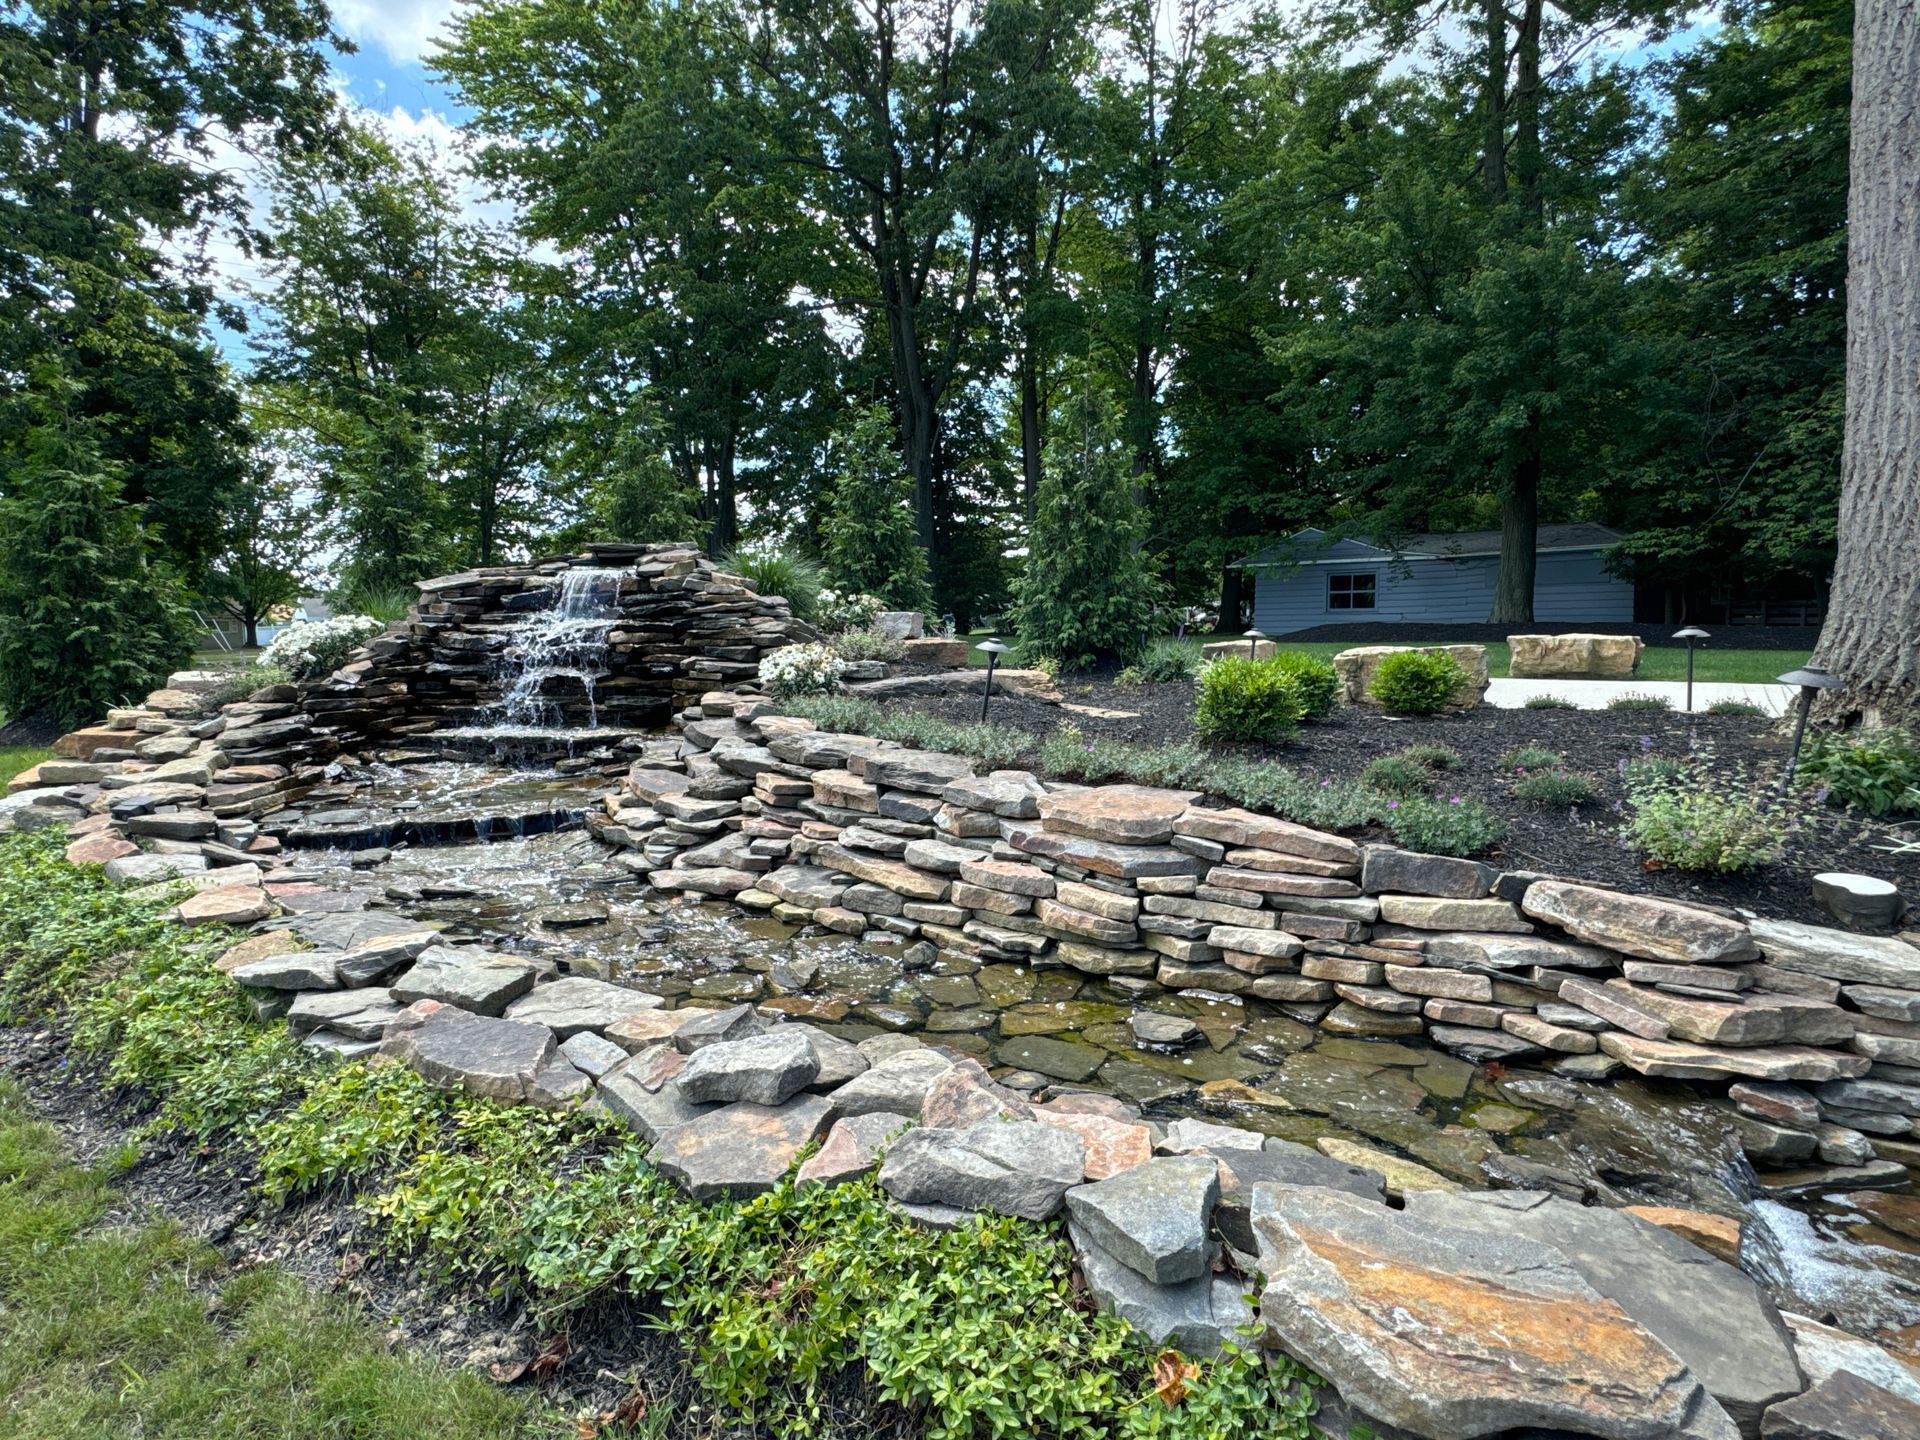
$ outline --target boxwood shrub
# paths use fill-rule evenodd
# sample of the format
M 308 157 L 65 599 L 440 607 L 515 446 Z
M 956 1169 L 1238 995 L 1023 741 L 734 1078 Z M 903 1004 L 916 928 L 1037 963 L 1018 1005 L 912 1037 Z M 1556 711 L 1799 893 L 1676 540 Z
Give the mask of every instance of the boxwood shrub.
M 1271 741 L 1286 738 L 1307 712 L 1297 677 L 1271 660 L 1224 657 L 1211 661 L 1201 672 L 1194 722 L 1197 731 L 1208 738 L 1239 741 Z
M 1467 681 L 1466 671 L 1449 652 L 1438 650 L 1416 650 L 1391 654 L 1380 663 L 1370 684 L 1370 693 L 1389 711 L 1407 714 L 1434 714 L 1452 701 Z

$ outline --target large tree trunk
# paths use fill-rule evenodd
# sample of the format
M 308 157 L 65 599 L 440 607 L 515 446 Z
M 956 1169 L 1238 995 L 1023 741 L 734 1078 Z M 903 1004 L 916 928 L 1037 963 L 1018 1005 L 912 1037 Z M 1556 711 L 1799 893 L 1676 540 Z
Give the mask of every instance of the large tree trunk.
M 1512 100 L 1516 110 L 1513 167 L 1522 221 L 1527 228 L 1537 228 L 1542 221 L 1540 112 L 1543 95 L 1540 67 L 1544 0 L 1524 0 L 1521 24 L 1516 40 L 1516 77 Z
M 1855 11 L 1850 162 L 1846 400 L 1837 560 L 1827 615 L 1815 657 L 1845 682 L 1822 706 L 1836 717 L 1886 724 L 1920 724 L 1920 297 L 1920 69 L 1920 11 L 1908 0 L 1860 0 Z
M 1482 0 L 1486 43 L 1485 67 L 1480 103 L 1483 132 L 1483 180 L 1490 199 L 1496 206 L 1505 200 L 1507 189 L 1505 148 L 1507 53 L 1507 18 L 1503 0 Z
M 1038 487 L 1043 473 L 1043 429 L 1038 380 L 1031 353 L 1031 342 L 1029 338 L 1027 352 L 1022 358 L 1020 368 L 1020 436 L 1022 459 L 1024 517 L 1030 525 L 1035 514 Z
M 1536 550 L 1540 468 L 1538 459 L 1529 457 L 1518 466 L 1502 499 L 1502 537 L 1493 599 L 1487 623 L 1504 624 L 1530 624 L 1534 621 L 1533 607 L 1537 554 Z
M 1245 592 L 1244 583 L 1245 572 L 1229 563 L 1223 566 L 1219 611 L 1216 628 L 1221 634 L 1240 633 L 1240 621 Z

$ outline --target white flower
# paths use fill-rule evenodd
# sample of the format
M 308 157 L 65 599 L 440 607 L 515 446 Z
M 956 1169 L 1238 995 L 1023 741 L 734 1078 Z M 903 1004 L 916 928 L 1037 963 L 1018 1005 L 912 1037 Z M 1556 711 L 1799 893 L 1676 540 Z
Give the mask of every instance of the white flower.
M 829 634 L 864 628 L 886 607 L 883 599 L 869 594 L 838 591 L 827 587 L 819 593 L 816 610 L 819 627 Z
M 321 621 L 298 622 L 279 633 L 257 658 L 257 665 L 284 669 L 296 678 L 308 678 L 334 670 L 365 640 L 386 630 L 385 623 L 367 615 L 344 615 Z
M 784 698 L 805 694 L 829 694 L 834 692 L 847 664 L 830 646 L 823 644 L 802 644 L 783 647 L 764 657 L 760 662 L 758 672 L 761 683 L 776 697 Z

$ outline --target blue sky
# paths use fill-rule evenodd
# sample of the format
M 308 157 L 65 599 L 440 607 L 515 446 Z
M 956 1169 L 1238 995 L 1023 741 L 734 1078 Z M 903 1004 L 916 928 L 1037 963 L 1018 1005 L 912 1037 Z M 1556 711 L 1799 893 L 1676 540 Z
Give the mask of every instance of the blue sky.
M 455 124 L 467 117 L 442 85 L 432 78 L 423 60 L 431 52 L 431 43 L 459 7 L 451 0 L 335 0 L 336 26 L 359 47 L 356 54 L 340 57 L 336 63 L 347 96 L 360 105 L 380 113 L 398 109 L 415 118 L 436 114 Z

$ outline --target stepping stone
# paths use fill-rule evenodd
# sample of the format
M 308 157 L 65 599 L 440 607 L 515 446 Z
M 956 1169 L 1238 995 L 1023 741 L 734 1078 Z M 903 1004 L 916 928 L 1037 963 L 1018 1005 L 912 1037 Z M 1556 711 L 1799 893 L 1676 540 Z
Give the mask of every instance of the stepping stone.
M 1336 1191 L 1277 1185 L 1257 1190 L 1253 1221 L 1264 1284 L 1258 1304 L 1268 1341 L 1315 1370 L 1371 1417 L 1422 1435 L 1477 1436 L 1537 1427 L 1617 1440 L 1732 1440 L 1738 1432 L 1677 1355 L 1617 1304 L 1599 1294 L 1557 1250 L 1529 1239 L 1442 1223 Z
M 556 1052 L 553 1034 L 546 1026 L 475 1015 L 449 1005 L 426 1001 L 404 1013 L 389 1029 L 381 1045 L 381 1053 L 405 1062 L 432 1085 L 462 1088 L 475 1095 L 503 1101 L 525 1101 L 534 1082 Z
M 873 1169 L 883 1148 L 914 1123 L 909 1117 L 880 1112 L 842 1118 L 834 1123 L 819 1151 L 801 1166 L 796 1177 L 796 1192 L 818 1188 L 831 1188 L 858 1178 Z
M 799 1152 L 828 1128 L 832 1107 L 825 1097 L 806 1095 L 773 1107 L 744 1102 L 726 1105 L 662 1132 L 655 1141 L 649 1162 L 697 1199 L 746 1198 L 770 1191 L 785 1177 Z
M 1039 800 L 1039 815 L 1046 829 L 1119 845 L 1160 845 L 1172 839 L 1176 823 L 1197 796 L 1196 792 L 1166 790 L 1128 784 L 1120 784 L 1057 792 Z
M 595 979 L 573 976 L 543 984 L 508 1006 L 507 1018 L 548 1025 L 561 1040 L 586 1030 L 602 1031 L 631 1014 L 664 1007 L 664 998 Z
M 1152 1345 L 1170 1344 L 1189 1356 L 1211 1358 L 1221 1353 L 1222 1341 L 1244 1342 L 1238 1328 L 1252 1322 L 1253 1313 L 1245 1298 L 1246 1284 L 1231 1277 L 1204 1275 L 1173 1285 L 1158 1285 L 1141 1277 L 1134 1269 L 1108 1252 L 1070 1221 L 1068 1231 L 1086 1287 L 1102 1310 L 1121 1316 Z
M 919 1120 L 929 1088 L 954 1065 L 951 1059 L 931 1049 L 916 1044 L 872 1063 L 868 1070 L 831 1093 L 835 1113 L 843 1117 L 879 1112 L 905 1115 Z
M 688 1058 L 676 1081 L 685 1097 L 696 1102 L 725 1104 L 742 1101 L 776 1107 L 811 1084 L 819 1072 L 819 1062 L 807 1038 L 796 1028 L 776 1027 L 765 1034 L 703 1047 Z
M 1758 1434 L 1762 1412 L 1777 1402 L 1800 1393 L 1801 1377 L 1785 1324 L 1772 1303 L 1748 1276 L 1665 1229 L 1612 1209 L 1585 1206 L 1531 1191 L 1464 1195 L 1415 1194 L 1406 1204 L 1410 1220 L 1544 1244 L 1563 1256 L 1595 1290 L 1618 1304 L 1679 1357 L 1746 1435 Z
M 511 1003 L 532 990 L 539 970 L 533 964 L 469 947 L 440 946 L 429 949 L 391 986 L 395 998 L 406 1004 L 422 1000 L 439 1001 L 482 1016 L 500 1017 Z
M 364 988 L 355 990 L 319 991 L 299 993 L 286 1016 L 291 1033 L 301 1035 L 317 1029 L 326 1029 L 355 1040 L 376 1041 L 382 1038 L 387 1024 L 400 1017 L 405 1008 L 385 988 Z
M 1077 1083 L 1089 1080 L 1107 1059 L 1107 1052 L 1083 1043 L 1060 1040 L 1044 1036 L 1025 1036 L 1004 1041 L 994 1053 L 998 1063 L 1018 1069 L 1030 1069 L 1052 1078 Z
M 1209 1223 L 1219 1195 L 1217 1164 L 1210 1156 L 1154 1158 L 1107 1179 L 1068 1190 L 1065 1199 L 1070 1220 L 1098 1246 L 1156 1285 L 1173 1284 L 1209 1273 L 1216 1247 L 1209 1237 Z
M 1033 1121 L 991 1121 L 962 1130 L 914 1129 L 895 1142 L 880 1170 L 880 1184 L 891 1197 L 906 1204 L 947 1206 L 968 1211 L 987 1211 L 1034 1220 L 1048 1219 L 1060 1209 L 1066 1190 L 1080 1183 L 1084 1172 L 1084 1143 L 1077 1134 Z

